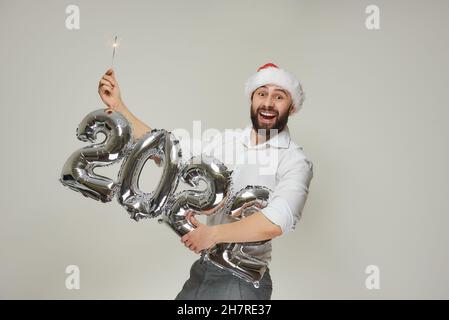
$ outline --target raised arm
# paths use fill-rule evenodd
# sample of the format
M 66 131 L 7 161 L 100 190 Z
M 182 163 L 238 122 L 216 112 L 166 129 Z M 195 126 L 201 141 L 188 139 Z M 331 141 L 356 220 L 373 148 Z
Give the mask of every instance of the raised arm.
M 98 92 L 102 100 L 110 110 L 113 110 L 119 112 L 129 121 L 133 128 L 133 134 L 135 139 L 142 137 L 146 133 L 152 129 L 133 114 L 131 112 L 124 103 L 121 96 L 120 88 L 116 79 L 113 69 L 108 69 L 105 73 L 100 80 L 98 88 Z

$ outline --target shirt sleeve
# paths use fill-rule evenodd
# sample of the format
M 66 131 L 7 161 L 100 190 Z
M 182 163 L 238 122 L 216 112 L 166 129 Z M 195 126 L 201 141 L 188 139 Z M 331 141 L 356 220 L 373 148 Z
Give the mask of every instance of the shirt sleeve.
M 270 197 L 268 205 L 260 211 L 271 221 L 282 229 L 283 236 L 294 229 L 296 224 L 300 219 L 307 199 L 309 188 L 313 175 L 313 165 L 311 161 L 307 159 L 301 151 L 297 150 L 292 154 L 287 154 L 282 160 L 279 165 L 276 180 L 277 182 L 274 190 Z

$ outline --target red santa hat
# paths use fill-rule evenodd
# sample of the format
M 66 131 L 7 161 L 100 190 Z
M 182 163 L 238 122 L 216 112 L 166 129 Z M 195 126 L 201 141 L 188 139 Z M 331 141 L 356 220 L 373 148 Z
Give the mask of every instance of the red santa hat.
M 289 92 L 292 98 L 293 103 L 295 112 L 300 110 L 302 106 L 304 99 L 304 94 L 302 87 L 300 83 L 295 76 L 285 70 L 281 69 L 273 63 L 268 63 L 258 68 L 256 73 L 249 78 L 245 85 L 245 92 L 250 101 L 252 97 L 253 92 L 258 88 L 264 85 L 271 84 L 277 85 L 281 87 Z

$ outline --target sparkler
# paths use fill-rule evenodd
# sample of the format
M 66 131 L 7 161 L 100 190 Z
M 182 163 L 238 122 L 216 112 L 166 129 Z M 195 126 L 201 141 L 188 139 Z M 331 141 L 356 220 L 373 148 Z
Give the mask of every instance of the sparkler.
M 112 44 L 113 48 L 112 59 L 111 67 L 112 69 L 114 65 L 114 61 L 116 49 L 117 45 L 118 47 L 117 36 L 115 36 L 113 46 Z

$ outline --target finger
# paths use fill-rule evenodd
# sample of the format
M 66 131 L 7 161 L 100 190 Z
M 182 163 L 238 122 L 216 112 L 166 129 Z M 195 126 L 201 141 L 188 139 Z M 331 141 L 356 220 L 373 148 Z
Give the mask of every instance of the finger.
M 112 91 L 113 89 L 111 86 L 104 84 L 100 86 L 100 89 L 102 92 L 107 91 Z
M 111 89 L 112 89 L 112 87 L 110 83 L 106 82 L 107 83 L 101 83 L 101 82 L 98 84 L 99 88 L 103 87 L 107 87 Z
M 111 87 L 114 87 L 112 83 L 108 80 L 102 78 L 99 83 L 100 87 L 102 84 L 107 85 Z
M 108 75 L 104 75 L 102 79 L 106 80 L 110 82 L 112 86 L 115 86 L 116 84 L 114 78 Z
M 108 69 L 108 72 L 107 70 L 106 75 L 107 75 L 111 76 L 115 81 L 115 71 L 111 68 L 112 69 Z
M 193 216 L 195 212 L 192 210 L 188 210 L 188 212 L 186 214 L 186 218 L 190 223 L 192 216 Z
M 193 216 L 191 216 L 190 219 L 191 223 L 197 227 L 201 225 L 201 223 Z
M 186 214 L 186 218 L 190 220 L 190 218 L 194 212 L 195 211 L 189 210 Z

